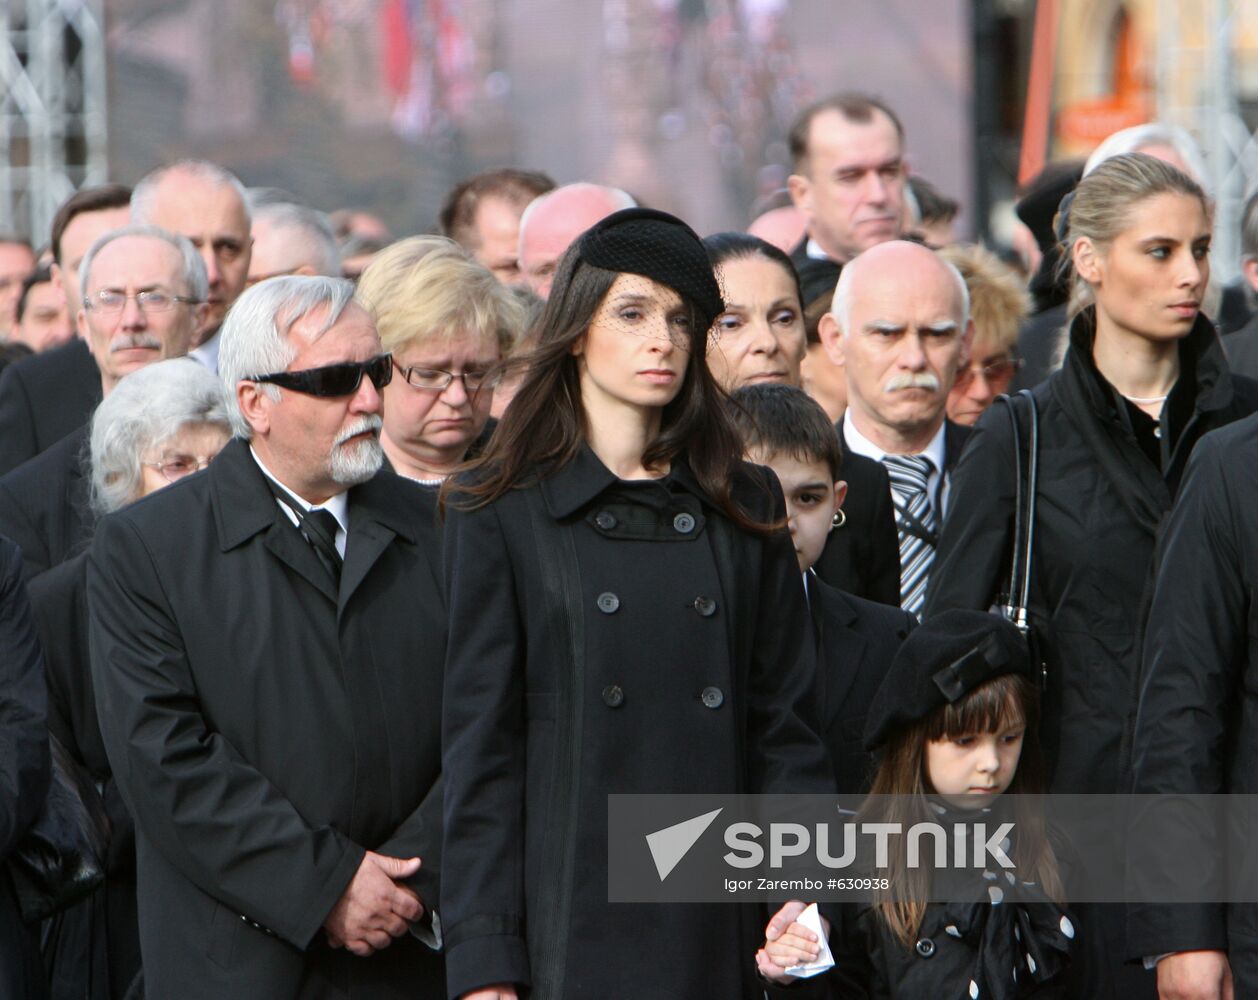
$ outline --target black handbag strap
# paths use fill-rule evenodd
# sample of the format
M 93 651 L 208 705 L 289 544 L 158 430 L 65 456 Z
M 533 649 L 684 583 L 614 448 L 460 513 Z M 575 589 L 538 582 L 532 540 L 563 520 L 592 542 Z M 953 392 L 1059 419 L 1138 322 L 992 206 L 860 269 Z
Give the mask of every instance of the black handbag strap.
M 1038 408 L 1030 390 L 1023 389 L 1016 396 L 1025 398 L 1029 411 L 1025 471 L 1023 460 L 1022 434 L 1015 397 L 1003 394 L 997 398 L 1008 406 L 1013 437 L 1015 464 L 1015 501 L 1014 534 L 1007 602 L 1002 611 L 1025 635 L 1030 632 L 1029 612 L 1036 505 L 1038 488 L 1038 463 L 1039 443 Z

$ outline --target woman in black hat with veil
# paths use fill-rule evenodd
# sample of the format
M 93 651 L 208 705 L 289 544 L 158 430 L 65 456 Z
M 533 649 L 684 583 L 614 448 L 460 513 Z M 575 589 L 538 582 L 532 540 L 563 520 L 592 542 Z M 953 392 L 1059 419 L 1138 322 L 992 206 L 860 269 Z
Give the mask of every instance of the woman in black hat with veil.
M 686 225 L 664 213 L 632 208 L 613 215 L 582 235 L 561 261 L 523 383 L 476 468 L 446 487 L 446 575 L 452 635 L 444 703 L 445 836 L 441 906 L 450 996 L 513 997 L 525 987 L 538 997 L 679 996 L 759 997 L 753 955 L 765 914 L 750 906 L 608 904 L 607 798 L 608 794 L 827 791 L 825 752 L 802 720 L 810 679 L 796 664 L 807 613 L 776 479 L 740 461 L 741 447 L 705 361 L 708 331 L 722 308 L 721 294 L 700 241 Z

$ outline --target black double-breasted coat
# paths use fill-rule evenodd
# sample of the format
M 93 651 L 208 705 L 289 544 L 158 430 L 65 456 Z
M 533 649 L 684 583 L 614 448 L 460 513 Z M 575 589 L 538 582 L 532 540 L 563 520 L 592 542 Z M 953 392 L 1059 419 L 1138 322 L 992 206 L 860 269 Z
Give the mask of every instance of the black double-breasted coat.
M 440 555 L 431 494 L 387 472 L 349 490 L 347 551 L 338 586 L 291 522 L 281 513 L 245 443 L 236 439 L 204 471 L 102 519 L 89 558 L 90 653 L 101 728 L 114 777 L 135 819 L 141 943 L 147 996 L 213 1000 L 234 996 L 323 1000 L 436 997 L 445 990 L 439 956 L 409 934 L 367 960 L 327 946 L 321 927 L 369 849 L 397 857 L 421 856 L 424 866 L 410 882 L 429 908 L 438 898 L 440 834 L 439 731 L 446 614 L 440 586 Z
M 1051 777 L 1052 790 L 1071 794 L 1119 792 L 1123 739 L 1132 715 L 1143 611 L 1147 605 L 1150 568 L 1160 525 L 1178 490 L 1191 449 L 1204 433 L 1258 410 L 1258 383 L 1230 374 L 1212 325 L 1202 317 L 1180 344 L 1181 376 L 1160 424 L 1161 468 L 1139 446 L 1125 403 L 1094 367 L 1089 312 L 1073 323 L 1071 345 L 1062 368 L 1033 391 L 1039 413 L 1040 447 L 1031 604 L 1048 644 L 1049 678 L 1042 726 L 1050 756 L 1057 758 Z M 954 474 L 953 491 L 928 591 L 927 615 L 953 607 L 988 609 L 1007 584 L 1013 527 L 1015 472 L 1012 431 L 1006 406 L 995 405 L 980 419 Z M 1172 410 L 1184 414 L 1180 427 L 1173 426 Z
M 552 474 L 476 510 L 447 509 L 445 560 L 451 627 L 445 694 L 445 843 L 442 905 L 450 996 L 501 981 L 529 985 L 535 997 L 760 997 L 753 961 L 767 915 L 760 908 L 731 905 L 644 906 L 607 903 L 607 794 L 826 790 L 831 786 L 823 748 L 806 722 L 812 677 L 799 655 L 807 623 L 797 562 L 784 530 L 765 537 L 738 529 L 708 501 L 683 459 L 662 480 L 622 483 L 584 446 L 575 459 Z M 758 470 L 739 473 L 735 496 L 763 522 L 782 517 L 784 506 L 775 480 Z

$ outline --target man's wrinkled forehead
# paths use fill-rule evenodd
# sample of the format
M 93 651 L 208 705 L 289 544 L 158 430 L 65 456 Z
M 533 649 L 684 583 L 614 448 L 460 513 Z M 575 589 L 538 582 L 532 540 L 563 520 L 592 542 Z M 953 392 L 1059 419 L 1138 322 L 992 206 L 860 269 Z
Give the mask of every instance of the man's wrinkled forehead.
M 942 332 L 948 327 L 959 329 L 963 319 L 963 303 L 954 279 L 943 267 L 907 266 L 902 270 L 880 265 L 862 274 L 852 287 L 852 309 L 859 326 L 866 329 L 910 326 Z
M 226 235 L 249 236 L 249 225 L 246 207 L 239 194 L 230 184 L 187 172 L 172 171 L 160 180 L 154 191 L 147 216 L 153 223 L 177 230 L 190 224 L 213 225 L 226 231 Z

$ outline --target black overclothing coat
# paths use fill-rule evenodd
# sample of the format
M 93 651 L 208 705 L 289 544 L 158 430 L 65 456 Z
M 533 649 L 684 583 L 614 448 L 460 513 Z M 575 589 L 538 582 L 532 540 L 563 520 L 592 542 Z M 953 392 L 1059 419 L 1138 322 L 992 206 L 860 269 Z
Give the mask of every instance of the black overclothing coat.
M 6 864 L 8 858 L 40 811 L 48 785 L 50 770 L 46 720 L 46 692 L 40 649 L 31 618 L 27 594 L 21 581 L 19 552 L 9 540 L 0 538 L 0 997 L 28 1000 L 40 1000 L 47 995 L 35 935 L 22 921 Z
M 474 511 L 447 508 L 445 559 L 452 642 L 447 656 L 444 765 L 446 832 L 442 904 L 450 997 L 501 981 L 531 985 L 535 997 L 760 997 L 753 959 L 768 913 L 758 907 L 729 905 L 645 906 L 607 903 L 606 796 L 611 793 L 827 792 L 830 782 L 824 751 L 808 724 L 812 679 L 799 654 L 808 624 L 796 558 L 784 530 L 767 537 L 739 530 L 709 502 L 682 458 L 664 480 L 622 483 L 584 446 L 571 462 L 534 485 L 519 488 Z M 767 472 L 748 467 L 735 483 L 735 496 L 764 523 L 784 515 L 780 491 Z
M 918 619 L 904 610 L 850 595 L 811 576 L 806 583 L 817 656 L 816 673 L 816 701 L 819 732 L 828 749 L 838 794 L 859 795 L 870 791 L 872 756 L 864 749 L 863 734 L 869 707 L 901 642 L 916 625 Z
M 1134 685 L 1139 657 L 1138 643 L 1157 531 L 1177 491 L 1192 447 L 1204 433 L 1258 410 L 1258 383 L 1229 374 L 1214 327 L 1202 316 L 1180 345 L 1181 377 L 1160 421 L 1161 469 L 1154 465 L 1139 443 L 1126 403 L 1098 372 L 1092 359 L 1090 311 L 1074 322 L 1064 367 L 1033 391 L 1039 411 L 1040 435 L 1039 489 L 1033 553 L 1032 612 L 1048 642 L 1049 676 L 1042 727 L 1052 764 L 1050 790 L 1069 794 L 1119 792 L 1122 743 L 1134 709 Z M 928 590 L 927 615 L 955 607 L 989 609 L 1007 583 L 1014 509 L 1014 458 L 1007 407 L 996 404 L 980 419 L 954 475 L 952 498 Z
M 91 897 L 59 914 L 47 932 L 44 947 L 46 965 L 51 965 L 50 984 L 52 998 L 122 998 L 140 970 L 140 952 L 136 906 L 135 827 L 113 780 L 99 725 L 90 668 L 87 597 L 87 551 L 35 577 L 29 585 L 32 614 L 43 652 L 47 679 L 49 731 L 97 783 L 111 824 L 106 881 Z
M 1244 375 L 1251 378 L 1258 378 L 1258 315 L 1254 315 L 1238 330 L 1225 338 L 1223 342 L 1230 368 L 1234 373 Z
M 84 426 L 73 431 L 41 453 L 0 478 L 0 533 L 9 536 L 21 548 L 24 578 L 28 580 L 85 550 L 90 541 L 95 519 L 90 508 L 90 488 L 88 427 Z
M 68 343 L 7 366 L 0 376 L 0 476 L 39 454 L 67 435 L 85 425 L 103 396 L 100 373 L 85 342 L 77 336 Z
M 897 607 L 900 602 L 900 572 L 898 539 L 888 474 L 881 463 L 845 449 L 839 478 L 847 483 L 848 491 L 843 507 L 844 522 L 830 532 L 822 553 L 813 568 L 814 572 L 829 585 L 859 597 Z
M 327 946 L 321 927 L 369 849 L 395 857 L 421 856 L 424 867 L 409 882 L 429 908 L 438 898 L 440 831 L 440 705 L 446 629 L 432 494 L 387 472 L 348 491 L 348 544 L 339 587 L 293 524 L 282 514 L 245 442 L 235 439 L 207 469 L 102 519 L 89 555 L 90 654 L 101 729 L 115 779 L 135 820 L 141 941 L 147 996 L 166 998 L 278 997 L 325 1000 L 438 997 L 445 991 L 440 957 L 410 934 L 366 960 Z
M 1133 792 L 1143 795 L 1258 793 L 1258 528 L 1253 512 L 1258 489 L 1258 417 L 1251 417 L 1208 435 L 1199 443 L 1186 472 L 1184 485 L 1164 532 L 1146 636 L 1138 712 L 1133 741 Z M 1128 955 L 1133 959 L 1184 950 L 1227 949 L 1237 998 L 1258 995 L 1258 905 L 1207 903 L 1175 906 L 1133 905 L 1128 914 Z M 1166 877 L 1172 885 L 1180 863 L 1173 853 L 1183 842 L 1140 839 L 1139 870 Z M 1198 857 L 1223 856 L 1224 846 L 1199 836 L 1190 844 Z M 1254 862 L 1246 856 L 1247 874 L 1224 869 L 1227 885 L 1254 885 Z

